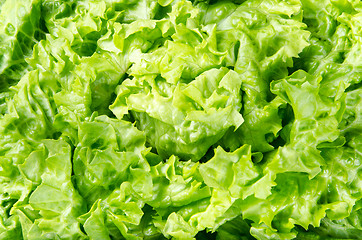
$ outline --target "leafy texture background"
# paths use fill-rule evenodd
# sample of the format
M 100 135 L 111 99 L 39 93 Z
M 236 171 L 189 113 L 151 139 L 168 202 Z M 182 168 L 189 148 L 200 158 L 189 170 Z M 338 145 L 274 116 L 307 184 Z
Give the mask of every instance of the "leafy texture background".
M 0 0 L 0 239 L 92 239 L 96 240 L 131 239 L 236 239 L 361 239 L 362 233 L 362 99 L 362 3 L 358 0 L 256 0 L 252 1 L 122 0 L 87 1 L 83 0 Z

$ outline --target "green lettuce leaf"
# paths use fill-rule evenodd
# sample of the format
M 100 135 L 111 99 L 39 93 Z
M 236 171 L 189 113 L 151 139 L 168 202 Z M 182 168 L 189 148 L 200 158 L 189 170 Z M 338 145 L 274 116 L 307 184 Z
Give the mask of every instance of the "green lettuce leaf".
M 69 144 L 61 140 L 43 140 L 41 144 L 33 151 L 29 155 L 22 164 L 18 164 L 18 184 L 27 184 L 28 189 L 24 189 L 25 185 L 20 196 L 13 191 L 11 191 L 12 183 L 7 183 L 2 181 L 3 190 L 6 195 L 13 204 L 3 217 L 9 214 L 11 217 L 3 219 L 6 228 L 9 229 L 9 234 L 13 234 L 11 227 L 21 227 L 22 238 L 27 239 L 44 239 L 61 237 L 65 239 L 75 239 L 73 238 L 85 239 L 85 235 L 81 232 L 79 222 L 75 219 L 85 211 L 83 200 L 74 188 L 71 179 L 71 150 Z M 7 198 L 2 198 L 3 202 Z M 18 190 L 22 189 L 17 187 Z
M 80 193 L 87 201 L 90 205 L 98 199 L 107 197 L 115 188 L 128 179 L 132 167 L 137 165 L 142 156 L 141 152 L 146 150 L 144 146 L 145 140 L 144 134 L 138 131 L 131 123 L 123 121 L 118 121 L 110 119 L 105 116 L 100 116 L 93 121 L 80 123 L 78 135 L 79 143 L 75 150 L 73 159 L 75 180 L 79 189 Z
M 188 239 L 361 239 L 362 182 L 361 175 L 362 143 L 361 86 L 362 60 L 361 56 L 362 4 L 360 0 L 228 0 L 224 1 L 212 0 L 120 0 L 86 1 L 62 0 L 0 1 L 0 239 Z
M 148 143 L 156 148 L 158 152 L 161 156 L 167 156 L 175 154 L 185 159 L 191 158 L 195 161 L 201 158 L 206 152 L 211 145 L 218 141 L 231 126 L 238 127 L 244 120 L 237 110 L 241 108 L 240 99 L 240 81 L 238 81 L 238 76 L 234 71 L 224 68 L 207 71 L 199 76 L 193 82 L 175 85 L 168 83 L 167 79 L 163 79 L 154 74 L 141 78 L 137 81 L 133 80 L 126 80 L 118 89 L 118 95 L 116 101 L 110 108 L 118 118 L 122 118 L 123 114 L 130 110 L 137 121 L 138 128 L 146 133 Z M 218 119 L 218 121 L 210 121 L 210 119 Z M 152 109 L 152 105 L 159 107 Z
M 1 41 L 0 48 L 0 78 L 2 83 L 4 81 L 10 84 L 19 80 L 29 68 L 25 62 L 25 58 L 31 55 L 33 46 L 43 35 L 40 25 L 41 9 L 41 1 L 36 0 L 16 1 L 9 1 L 4 2 L 1 7 L 0 20 L 1 18 L 0 31 L 0 37 Z
M 270 92 L 269 85 L 270 81 L 282 78 L 288 76 L 288 67 L 292 67 L 293 63 L 292 59 L 297 56 L 305 47 L 309 45 L 307 41 L 310 33 L 304 29 L 307 27 L 299 21 L 301 8 L 299 1 L 289 1 L 278 4 L 277 1 L 247 1 L 236 9 L 224 19 L 218 23 L 217 28 L 223 31 L 232 31 L 234 41 L 238 43 L 235 47 L 236 60 L 234 70 L 241 75 L 243 80 L 242 84 L 244 107 L 241 113 L 244 117 L 245 121 L 235 133 L 230 131 L 221 141 L 224 146 L 234 150 L 235 148 L 244 144 L 251 144 L 254 151 L 267 152 L 275 148 L 270 144 L 278 137 L 278 133 L 282 127 L 282 120 L 278 114 L 282 103 L 279 98 L 272 100 L 273 96 Z M 223 8 L 226 4 L 220 4 L 219 8 Z M 284 18 L 285 14 L 292 18 Z

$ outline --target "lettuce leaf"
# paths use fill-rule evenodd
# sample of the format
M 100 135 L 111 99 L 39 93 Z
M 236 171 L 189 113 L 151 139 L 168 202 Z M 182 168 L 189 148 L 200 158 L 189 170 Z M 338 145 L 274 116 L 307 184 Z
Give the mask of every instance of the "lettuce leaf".
M 212 0 L 104 0 L 100 1 L 68 0 L 0 0 L 0 239 L 185 239 L 360 239 L 362 231 L 362 179 L 361 175 L 362 141 L 361 86 L 362 60 L 361 56 L 362 2 L 357 0 L 228 0 L 224 1 Z
M 159 79 L 156 74 L 136 80 L 125 80 L 119 88 L 117 98 L 111 108 L 118 118 L 122 118 L 121 113 L 132 109 L 133 116 L 137 119 L 139 129 L 146 132 L 147 139 L 149 144 L 157 149 L 158 153 L 162 156 L 167 156 L 174 154 L 186 159 L 199 160 L 206 152 L 211 145 L 218 141 L 225 132 L 232 126 L 238 127 L 244 121 L 238 111 L 241 107 L 240 100 L 240 82 L 231 82 L 238 76 L 234 71 L 224 68 L 205 71 L 193 81 L 187 84 L 186 83 L 174 85 L 167 83 L 167 79 Z M 210 121 L 210 119 L 218 119 L 218 121 Z M 159 106 L 153 109 L 152 106 Z M 148 104 L 144 104 L 144 99 Z M 203 90 L 207 85 L 207 89 Z
M 44 37 L 44 32 L 45 28 L 42 26 L 41 11 L 41 1 L 36 0 L 18 1 L 12 1 L 2 1 L 0 11 L 0 37 L 1 41 L 0 48 L 0 88 L 2 92 L 7 90 L 7 85 L 14 85 L 30 68 L 24 59 L 32 54 L 32 49 L 35 44 Z

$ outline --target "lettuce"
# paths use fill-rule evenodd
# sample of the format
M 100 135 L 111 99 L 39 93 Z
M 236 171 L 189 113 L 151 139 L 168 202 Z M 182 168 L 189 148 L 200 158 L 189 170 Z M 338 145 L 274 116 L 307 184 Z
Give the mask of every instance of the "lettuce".
M 0 37 L 1 41 L 0 49 L 0 77 L 1 81 L 10 84 L 14 84 L 13 82 L 18 80 L 28 71 L 28 66 L 25 61 L 25 58 L 31 54 L 33 46 L 43 37 L 44 33 L 42 27 L 40 18 L 41 8 L 41 1 L 35 0 L 28 0 L 26 1 L 4 1 L 1 5 L 0 11 L 1 11 Z
M 362 233 L 362 110 L 362 48 L 362 3 L 357 0 L 228 0 L 224 1 L 212 0 L 105 0 L 101 1 L 69 0 L 0 0 L 0 239 L 132 239 L 260 239 L 361 239 Z

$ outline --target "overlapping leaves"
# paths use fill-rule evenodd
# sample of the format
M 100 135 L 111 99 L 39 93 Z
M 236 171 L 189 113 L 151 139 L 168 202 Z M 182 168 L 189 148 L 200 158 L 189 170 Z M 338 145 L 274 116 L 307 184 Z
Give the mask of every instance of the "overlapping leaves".
M 361 161 L 362 157 L 361 74 L 361 2 L 356 0 L 314 1 L 306 0 L 210 1 L 158 0 L 126 1 L 118 0 L 96 1 L 13 1 L 0 1 L 0 136 L 0 239 L 197 239 L 216 231 L 216 239 L 328 239 L 361 239 Z

